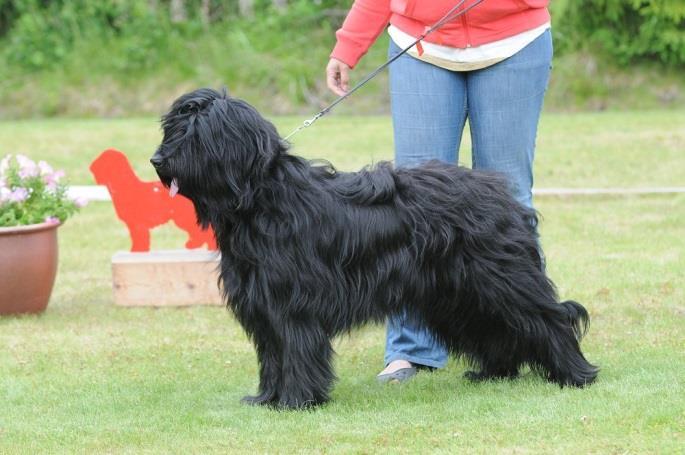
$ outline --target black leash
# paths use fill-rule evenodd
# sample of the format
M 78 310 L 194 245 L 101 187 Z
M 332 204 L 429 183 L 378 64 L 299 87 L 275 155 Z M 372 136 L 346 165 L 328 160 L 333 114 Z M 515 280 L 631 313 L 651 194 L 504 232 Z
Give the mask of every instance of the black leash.
M 459 0 L 459 2 L 452 8 L 438 21 L 411 44 L 368 75 L 345 94 L 339 97 L 333 102 L 310 119 L 306 120 L 297 128 L 284 138 L 285 142 L 294 135 L 299 132 L 315 123 L 319 119 L 328 113 L 335 107 L 376 76 L 384 69 L 400 57 L 409 51 L 413 47 L 418 44 L 429 35 L 446 23 L 455 19 L 461 16 L 485 0 L 477 0 L 472 4 L 459 11 L 457 11 L 467 0 Z

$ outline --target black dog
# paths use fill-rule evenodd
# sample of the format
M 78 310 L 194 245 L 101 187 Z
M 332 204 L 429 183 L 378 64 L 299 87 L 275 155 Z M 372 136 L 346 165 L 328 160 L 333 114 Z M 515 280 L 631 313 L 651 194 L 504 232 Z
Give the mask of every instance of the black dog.
M 287 153 L 287 146 L 272 125 L 248 104 L 208 88 L 181 96 L 163 118 L 164 140 L 151 161 L 164 184 L 193 201 L 201 225 L 213 227 L 221 253 L 221 278 L 227 302 L 256 346 L 260 367 L 259 395 L 243 399 L 250 403 L 295 408 L 326 402 L 333 382 L 331 338 L 370 321 L 380 322 L 402 311 L 430 329 L 454 356 L 463 356 L 479 370 L 466 375 L 473 380 L 516 377 L 524 363 L 559 385 L 583 386 L 594 381 L 598 370 L 581 353 L 578 342 L 587 327 L 588 313 L 574 301 L 558 302 L 554 286 L 544 273 L 538 249 L 535 212 L 514 201 L 502 176 L 435 162 L 411 169 L 395 169 L 386 162 L 357 173 L 338 172 L 328 163 L 313 163 Z

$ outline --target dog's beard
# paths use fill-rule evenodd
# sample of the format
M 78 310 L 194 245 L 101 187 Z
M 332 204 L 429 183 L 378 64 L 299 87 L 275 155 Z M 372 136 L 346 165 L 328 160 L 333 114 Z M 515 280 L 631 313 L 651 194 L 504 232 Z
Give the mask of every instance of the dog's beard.
M 169 175 L 168 170 L 164 170 L 156 169 L 157 173 L 160 180 L 163 185 L 169 189 L 169 196 L 173 198 L 179 193 L 179 188 L 178 179 Z

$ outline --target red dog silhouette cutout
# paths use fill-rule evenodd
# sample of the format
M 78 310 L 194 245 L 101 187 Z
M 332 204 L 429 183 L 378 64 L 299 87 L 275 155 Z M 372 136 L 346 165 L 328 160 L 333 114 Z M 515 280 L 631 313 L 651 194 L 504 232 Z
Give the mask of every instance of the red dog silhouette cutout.
M 98 184 L 106 186 L 111 196 L 117 216 L 125 223 L 128 228 L 132 242 L 131 252 L 142 252 L 150 250 L 150 230 L 172 220 L 179 228 L 188 233 L 186 248 L 198 248 L 206 244 L 211 251 L 217 249 L 214 233 L 211 229 L 203 230 L 197 224 L 195 211 L 191 201 L 180 195 L 170 198 L 169 191 L 159 182 L 143 182 L 137 177 L 125 155 L 120 151 L 113 149 L 107 149 L 92 162 L 90 169 Z

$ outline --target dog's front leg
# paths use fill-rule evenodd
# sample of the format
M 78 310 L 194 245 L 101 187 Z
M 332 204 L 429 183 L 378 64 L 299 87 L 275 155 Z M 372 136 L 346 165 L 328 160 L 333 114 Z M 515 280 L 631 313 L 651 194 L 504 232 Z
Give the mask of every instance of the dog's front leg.
M 295 409 L 313 406 L 324 403 L 328 400 L 328 395 L 335 377 L 331 365 L 333 350 L 328 336 L 321 325 L 317 321 L 290 318 L 285 320 L 282 324 L 283 360 L 281 382 L 279 386 L 279 406 L 284 408 Z
M 279 397 L 278 392 L 282 368 L 281 355 L 281 343 L 276 333 L 269 327 L 264 326 L 259 329 L 253 336 L 258 358 L 260 373 L 260 381 L 258 394 L 254 396 L 245 396 L 241 401 L 244 403 L 252 405 L 267 405 L 276 403 Z

